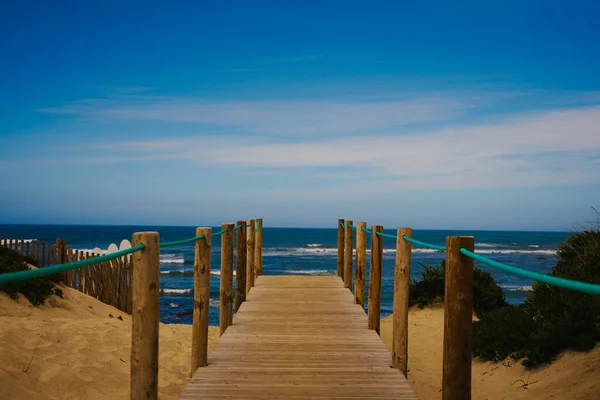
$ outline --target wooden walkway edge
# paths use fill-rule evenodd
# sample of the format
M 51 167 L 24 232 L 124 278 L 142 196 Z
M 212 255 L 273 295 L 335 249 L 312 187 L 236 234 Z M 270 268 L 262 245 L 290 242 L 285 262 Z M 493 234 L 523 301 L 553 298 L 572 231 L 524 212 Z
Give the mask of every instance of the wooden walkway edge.
M 391 355 L 376 332 L 367 328 L 367 317 L 362 307 L 354 303 L 354 296 L 345 286 L 341 278 L 332 276 L 259 276 L 233 320 L 233 325 L 229 326 L 208 358 L 208 366 L 198 369 L 180 397 L 181 400 L 203 399 L 418 399 L 400 371 L 391 367 Z

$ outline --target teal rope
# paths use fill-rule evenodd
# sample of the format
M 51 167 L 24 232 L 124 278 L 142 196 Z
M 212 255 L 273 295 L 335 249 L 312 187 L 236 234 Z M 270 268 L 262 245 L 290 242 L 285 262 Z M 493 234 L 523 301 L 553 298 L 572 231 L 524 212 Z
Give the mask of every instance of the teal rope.
M 38 278 L 84 267 L 115 259 L 136 252 L 145 248 L 144 244 L 140 244 L 130 248 L 122 250 L 109 254 L 69 263 L 53 265 L 46 267 L 28 270 L 9 273 L 0 274 L 0 285 L 17 282 L 29 279 Z
M 397 237 L 396 235 L 381 233 L 383 232 L 376 232 L 376 235 L 383 237 L 391 238 L 393 239 L 397 239 Z
M 346 227 L 344 223 L 342 222 L 340 222 L 341 227 L 345 229 Z
M 211 236 L 212 237 L 218 236 L 224 234 L 229 229 L 224 229 L 220 231 L 215 233 L 212 233 Z
M 203 238 L 204 238 L 204 234 L 196 237 L 176 241 L 160 243 L 160 248 L 166 248 L 173 247 L 190 243 L 194 242 Z
M 546 283 L 550 285 L 594 295 L 600 295 L 600 285 L 587 283 L 548 275 L 522 269 L 495 261 L 472 252 L 461 247 L 460 252 L 474 260 L 509 273 L 537 281 Z
M 242 225 L 239 225 L 235 227 L 234 229 L 235 230 L 233 231 L 238 230 L 242 228 Z
M 356 226 L 354 226 L 351 224 L 347 224 L 347 226 L 353 229 L 356 229 Z
M 255 232 L 258 232 L 260 228 L 261 223 L 259 222 L 261 221 L 257 221 L 256 226 Z
M 361 229 L 365 232 L 369 234 L 373 233 L 371 231 L 366 229 L 365 227 L 361 226 Z
M 410 238 L 405 235 L 401 237 L 407 241 L 411 243 L 422 247 L 436 250 L 444 252 L 446 251 L 446 247 L 427 243 L 423 242 Z

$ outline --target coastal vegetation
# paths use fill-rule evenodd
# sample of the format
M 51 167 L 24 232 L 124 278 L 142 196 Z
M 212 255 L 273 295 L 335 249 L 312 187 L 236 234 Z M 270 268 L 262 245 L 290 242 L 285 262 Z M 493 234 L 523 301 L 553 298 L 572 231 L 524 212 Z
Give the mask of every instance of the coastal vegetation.
M 2 285 L 0 285 L 0 291 L 7 293 L 11 298 L 17 299 L 21 293 L 31 304 L 36 305 L 43 304 L 47 297 L 54 294 L 62 297 L 62 290 L 54 284 L 60 281 L 60 275 L 53 275 L 48 277 L 28 279 L 23 281 Z M 0 247 L 0 274 L 4 273 L 21 271 L 37 267 L 37 263 L 33 258 L 25 256 L 13 250 L 4 247 Z
M 474 277 L 474 310 L 478 320 L 473 322 L 473 355 L 485 361 L 501 361 L 507 358 L 522 360 L 522 364 L 529 368 L 552 362 L 561 353 L 566 350 L 584 351 L 592 349 L 600 339 L 600 297 L 560 288 L 543 283 L 535 283 L 532 287 L 532 291 L 521 305 L 511 305 L 507 303 L 501 289 L 489 273 L 476 267 Z M 597 284 L 600 284 L 600 229 L 588 229 L 570 237 L 562 243 L 557 253 L 557 262 L 550 275 L 562 278 Z M 443 260 L 438 266 L 423 266 L 421 278 L 410 283 L 410 304 L 422 308 L 427 305 L 443 301 L 445 265 Z

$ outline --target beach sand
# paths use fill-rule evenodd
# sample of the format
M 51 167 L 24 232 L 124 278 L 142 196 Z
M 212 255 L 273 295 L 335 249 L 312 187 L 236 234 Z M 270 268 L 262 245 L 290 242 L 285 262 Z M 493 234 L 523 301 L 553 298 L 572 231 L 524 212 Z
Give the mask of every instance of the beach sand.
M 52 296 L 44 306 L 32 307 L 26 299 L 13 300 L 0 292 L 0 399 L 22 400 L 69 399 L 104 399 L 127 400 L 129 396 L 129 368 L 131 325 L 130 316 L 70 288 L 64 288 L 64 299 Z M 565 353 L 553 364 L 535 371 L 526 371 L 518 362 L 490 363 L 473 361 L 473 399 L 600 399 L 600 387 L 598 377 L 600 370 L 600 346 L 588 353 Z M 443 308 L 438 306 L 422 310 L 411 309 L 409 320 L 409 381 L 422 400 L 441 399 L 442 342 L 443 332 Z M 191 325 L 160 324 L 159 397 L 163 400 L 176 399 L 188 381 L 191 339 Z M 392 321 L 389 317 L 382 320 L 382 337 L 387 346 L 391 347 Z M 218 337 L 218 327 L 210 327 L 209 347 L 213 348 Z
M 534 370 L 528 371 L 517 361 L 505 361 L 501 363 L 483 362 L 474 358 L 472 365 L 472 398 L 476 400 L 486 400 L 563 399 L 600 399 L 600 344 L 588 353 L 564 352 L 553 364 Z M 442 305 L 422 309 L 412 308 L 409 313 L 409 363 L 408 380 L 420 398 L 426 400 L 436 400 L 441 398 L 442 365 L 444 310 Z M 381 336 L 390 351 L 392 340 L 392 317 L 382 319 Z
M 24 297 L 16 301 L 0 292 L 0 400 L 48 399 L 72 400 L 79 399 L 106 399 L 129 400 L 131 329 L 131 317 L 113 307 L 104 304 L 73 289 L 63 286 L 64 300 L 52 295 L 43 306 L 33 307 Z M 165 400 L 176 399 L 188 381 L 191 355 L 191 325 L 160 324 L 159 367 L 159 397 Z M 214 346 L 218 338 L 218 327 L 209 327 L 209 350 Z

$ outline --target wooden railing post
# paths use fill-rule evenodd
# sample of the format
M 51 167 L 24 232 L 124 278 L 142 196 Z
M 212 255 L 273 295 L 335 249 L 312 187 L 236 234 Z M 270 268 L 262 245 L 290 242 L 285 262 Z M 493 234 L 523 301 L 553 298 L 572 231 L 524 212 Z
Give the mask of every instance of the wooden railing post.
M 158 358 L 159 336 L 159 312 L 160 278 L 159 261 L 160 253 L 158 232 L 139 232 L 133 234 L 132 243 L 133 247 L 143 243 L 145 248 L 132 254 L 135 271 L 133 286 L 132 335 L 130 377 L 130 400 L 158 400 Z
M 338 246 L 337 269 L 337 274 L 340 278 L 344 279 L 344 264 L 345 242 L 345 230 L 344 225 L 345 227 L 344 219 L 338 219 Z
M 353 273 L 352 269 L 353 253 L 353 242 L 352 227 L 353 221 L 349 220 L 346 220 L 345 237 L 344 267 L 344 275 L 343 279 L 345 287 L 352 290 L 352 277 Z
M 246 228 L 246 240 L 247 256 L 246 265 L 246 296 L 254 285 L 255 281 L 255 275 L 256 271 L 255 266 L 255 220 L 248 220 Z
M 446 244 L 445 303 L 443 360 L 442 400 L 471 400 L 471 394 L 472 329 L 473 307 L 473 287 L 474 261 L 460 252 L 460 247 L 470 251 L 474 251 L 474 237 L 458 236 L 460 237 L 447 237 Z
M 399 369 L 407 378 L 408 362 L 408 319 L 409 297 L 410 268 L 411 264 L 412 244 L 401 237 L 405 236 L 412 238 L 412 228 L 399 228 L 397 231 L 396 256 L 394 283 L 393 306 L 393 333 L 392 366 Z
M 372 226 L 371 243 L 371 251 L 370 274 L 368 306 L 368 329 L 374 330 L 380 335 L 380 313 L 381 291 L 382 258 L 383 254 L 383 238 L 376 234 L 378 232 L 383 233 L 383 226 Z
M 256 219 L 255 238 L 255 262 L 256 276 L 262 276 L 262 247 L 263 225 L 263 219 Z
M 233 234 L 234 224 L 222 224 L 222 230 L 226 230 L 221 237 L 221 262 L 220 285 L 220 336 L 225 332 L 226 328 L 232 324 L 232 309 L 233 291 L 232 287 L 233 283 Z
M 194 281 L 194 298 L 192 332 L 192 348 L 191 371 L 190 376 L 192 376 L 199 367 L 207 366 L 208 338 L 208 330 L 210 299 L 210 268 L 211 264 L 212 228 L 206 227 L 200 227 L 196 229 L 196 236 L 204 235 L 203 237 L 195 242 Z
M 60 238 L 56 240 L 56 241 L 58 256 L 58 263 L 63 265 L 66 261 L 66 247 L 65 240 L 61 238 Z
M 365 293 L 366 269 L 366 233 L 362 228 L 366 228 L 366 222 L 358 222 L 356 226 L 356 271 L 354 287 L 355 303 L 361 305 L 364 309 Z
M 246 225 L 246 221 L 237 221 L 236 226 L 241 226 L 241 228 L 237 230 L 236 241 L 236 272 L 235 305 L 235 311 L 237 312 L 242 303 L 246 300 Z

